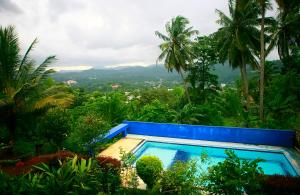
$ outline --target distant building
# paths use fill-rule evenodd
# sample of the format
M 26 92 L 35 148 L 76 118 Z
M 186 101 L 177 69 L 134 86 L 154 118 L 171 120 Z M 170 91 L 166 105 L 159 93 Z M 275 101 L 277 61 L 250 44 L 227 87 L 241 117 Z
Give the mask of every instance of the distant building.
M 117 89 L 122 86 L 118 84 L 112 84 L 111 86 L 113 90 Z
M 73 80 L 69 80 L 64 82 L 65 83 L 68 85 L 73 85 L 77 84 L 77 81 Z

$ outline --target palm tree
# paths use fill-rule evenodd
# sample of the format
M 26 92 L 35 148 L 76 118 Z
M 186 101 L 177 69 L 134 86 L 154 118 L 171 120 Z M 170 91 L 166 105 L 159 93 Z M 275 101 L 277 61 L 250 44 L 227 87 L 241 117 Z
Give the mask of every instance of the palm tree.
M 259 67 L 260 71 L 260 84 L 259 106 L 259 112 L 260 120 L 263 121 L 264 117 L 264 82 L 265 56 L 266 58 L 265 49 L 265 15 L 266 9 L 271 8 L 269 0 L 257 0 L 259 4 L 261 12 L 261 21 L 260 28 L 261 26 L 260 39 L 260 63 Z
M 279 13 L 277 17 L 276 23 L 274 26 L 271 45 L 270 44 L 269 50 L 271 50 L 273 46 L 275 46 L 276 45 L 278 49 L 278 53 L 281 60 L 286 59 L 290 57 L 292 48 L 295 47 L 300 46 L 300 13 L 299 11 L 300 7 L 299 0 L 276 0 L 277 3 L 279 7 Z
M 73 96 L 66 92 L 66 87 L 57 85 L 48 88 L 44 85 L 44 81 L 53 70 L 47 70 L 47 66 L 56 60 L 54 56 L 47 57 L 39 66 L 35 67 L 35 63 L 33 59 L 30 58 L 30 53 L 37 43 L 37 38 L 33 41 L 22 58 L 20 53 L 20 49 L 17 35 L 13 26 L 11 26 L 4 28 L 0 26 L 0 119 L 4 124 L 8 130 L 11 144 L 13 143 L 18 125 L 19 120 L 21 120 L 22 116 L 27 116 L 34 113 L 44 111 L 53 106 L 67 106 L 71 104 L 73 100 Z
M 181 16 L 177 16 L 167 23 L 165 27 L 166 28 L 167 36 L 157 31 L 155 33 L 159 38 L 163 40 L 163 43 L 158 46 L 162 51 L 157 60 L 157 62 L 164 61 L 164 64 L 168 71 L 172 71 L 175 69 L 181 76 L 184 82 L 185 91 L 189 102 L 190 102 L 190 98 L 186 81 L 185 81 L 183 72 L 185 71 L 192 60 L 191 55 L 191 50 L 192 44 L 191 37 L 199 32 L 193 29 L 193 27 L 188 27 L 189 21 L 185 18 Z
M 220 10 L 216 10 L 219 16 L 219 20 L 217 22 L 222 26 L 216 33 L 217 42 L 217 46 L 219 53 L 220 61 L 223 63 L 228 60 L 229 64 L 234 68 L 238 68 L 240 69 L 243 86 L 243 92 L 247 102 L 246 105 L 246 110 L 248 110 L 250 105 L 250 99 L 248 85 L 247 70 L 246 65 L 251 65 L 254 69 L 257 65 L 255 57 L 255 53 L 257 53 L 259 44 L 259 32 L 257 28 L 258 24 L 258 19 L 257 21 L 259 10 L 256 4 L 250 0 L 235 0 L 237 1 L 229 0 L 229 16 L 227 16 L 222 12 Z

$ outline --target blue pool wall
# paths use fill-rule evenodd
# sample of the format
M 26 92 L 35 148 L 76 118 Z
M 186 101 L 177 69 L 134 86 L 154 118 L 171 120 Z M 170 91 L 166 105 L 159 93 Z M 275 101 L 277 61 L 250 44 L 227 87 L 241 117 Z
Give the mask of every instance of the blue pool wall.
M 149 136 L 154 136 L 176 138 L 188 139 L 197 140 L 218 141 L 223 142 L 232 142 L 248 144 L 263 145 L 281 146 L 288 147 L 293 147 L 294 144 L 295 132 L 290 130 L 259 129 L 257 128 L 244 128 L 234 127 L 214 126 L 190 125 L 180 124 L 158 123 L 147 122 L 125 121 L 122 124 L 112 129 L 114 134 L 122 133 L 125 137 L 128 134 L 133 134 Z M 113 136 L 108 135 L 107 137 L 111 138 Z

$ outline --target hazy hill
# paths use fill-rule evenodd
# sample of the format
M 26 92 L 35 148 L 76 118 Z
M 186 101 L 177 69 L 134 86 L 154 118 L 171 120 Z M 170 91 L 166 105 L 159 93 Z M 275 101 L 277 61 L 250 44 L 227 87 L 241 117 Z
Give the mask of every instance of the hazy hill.
M 114 69 L 92 69 L 84 71 L 76 72 L 59 72 L 53 75 L 54 79 L 61 82 L 69 80 L 73 80 L 77 81 L 77 85 L 83 87 L 90 89 L 99 88 L 103 89 L 109 86 L 114 83 L 134 87 L 142 87 L 163 85 L 168 87 L 182 82 L 180 76 L 175 72 L 168 72 L 162 65 L 158 66 L 152 65 L 154 66 L 143 67 L 139 66 L 133 67 L 125 67 Z M 216 64 L 213 72 L 218 75 L 220 82 L 225 83 L 230 83 L 234 81 L 240 73 L 236 70 L 232 70 L 228 65 Z

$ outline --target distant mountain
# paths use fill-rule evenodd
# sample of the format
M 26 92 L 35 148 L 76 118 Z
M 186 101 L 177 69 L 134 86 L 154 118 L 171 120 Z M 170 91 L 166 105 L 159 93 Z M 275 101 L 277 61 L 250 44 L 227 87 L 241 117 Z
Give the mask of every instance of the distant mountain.
M 139 66 L 133 67 L 125 67 L 109 69 L 93 69 L 77 72 L 58 72 L 53 75 L 53 77 L 56 81 L 63 82 L 70 80 L 76 81 L 78 86 L 92 89 L 96 88 L 100 88 L 102 89 L 114 83 L 117 83 L 123 85 L 133 85 L 136 87 L 142 87 L 163 85 L 168 87 L 182 82 L 181 78 L 177 72 L 168 72 L 163 65 L 153 65 L 152 66 L 144 67 Z M 231 69 L 228 65 L 215 64 L 213 73 L 219 76 L 219 81 L 223 83 L 230 83 L 236 80 L 240 72 Z
M 230 67 L 228 63 L 224 63 L 224 65 L 222 64 L 215 64 L 214 67 L 213 73 L 217 75 L 218 77 L 218 81 L 221 83 L 233 83 L 240 75 L 239 69 L 234 69 L 234 70 Z
M 159 79 L 168 80 L 178 80 L 180 79 L 177 73 L 171 73 L 167 71 L 164 67 L 160 66 L 151 66 L 145 67 L 138 66 L 134 67 L 127 67 L 108 69 L 91 69 L 79 72 L 65 72 L 63 73 L 59 72 L 54 74 L 54 78 L 59 81 L 72 80 L 80 80 L 85 79 L 92 80 L 96 80 L 108 82 L 114 82 L 137 81 L 144 81 L 161 80 Z

